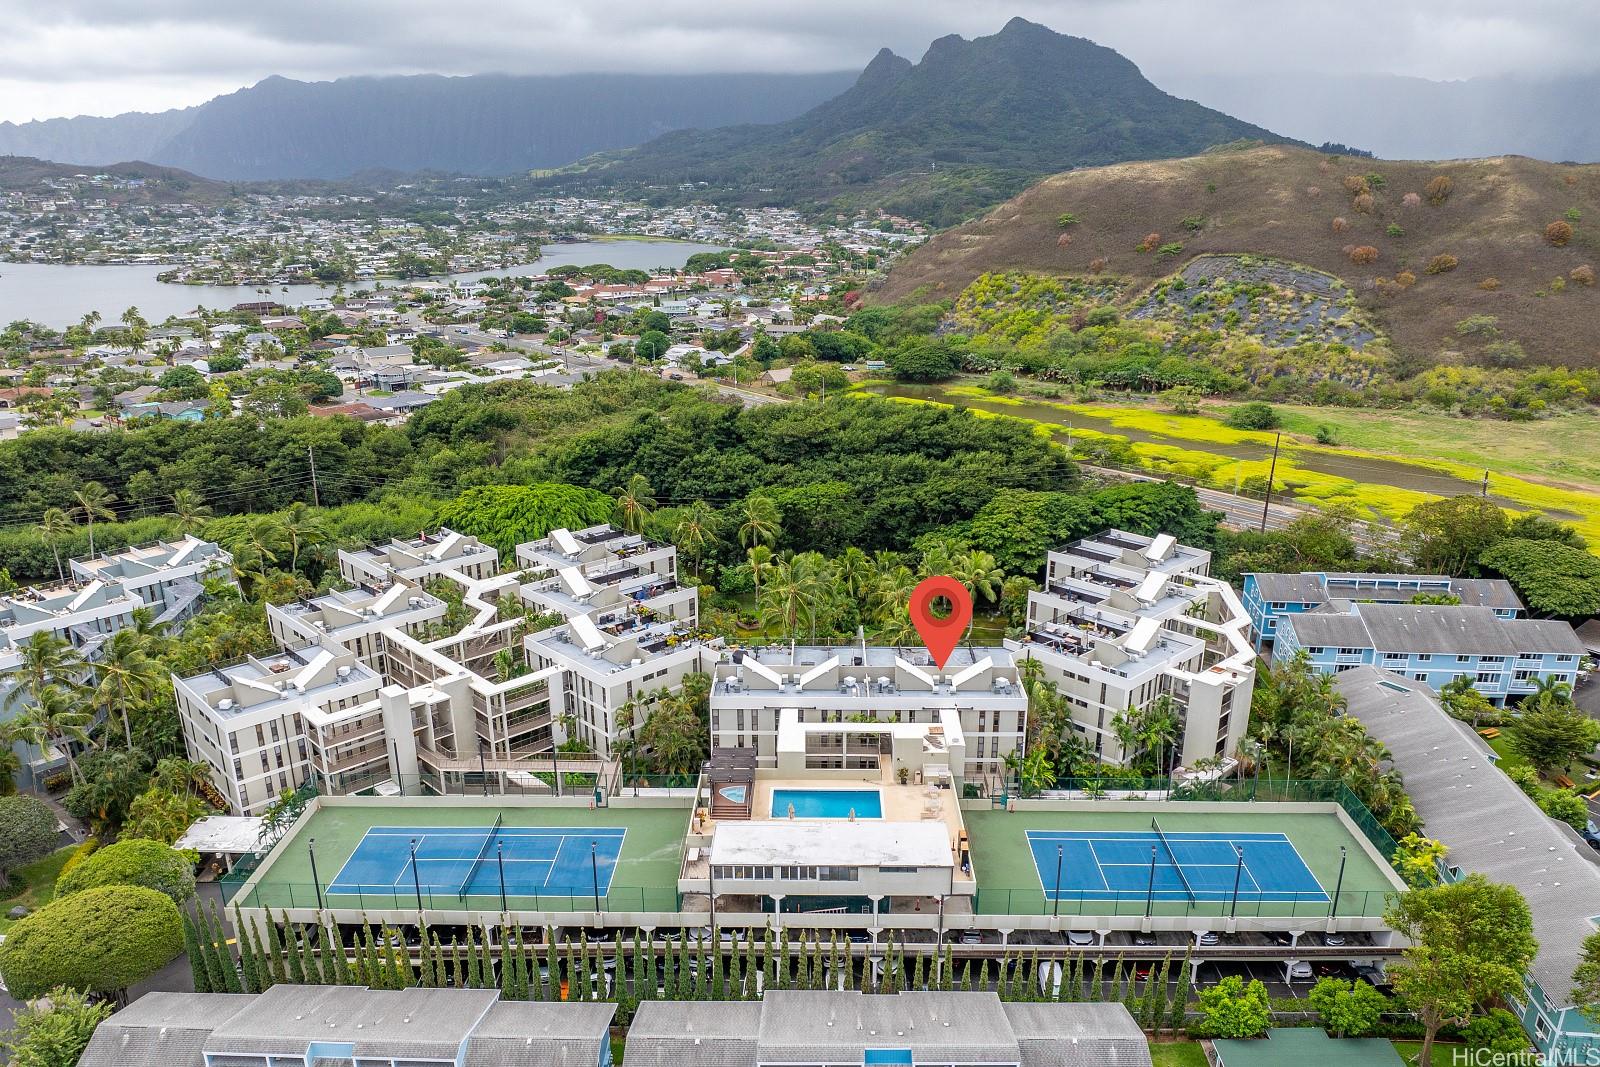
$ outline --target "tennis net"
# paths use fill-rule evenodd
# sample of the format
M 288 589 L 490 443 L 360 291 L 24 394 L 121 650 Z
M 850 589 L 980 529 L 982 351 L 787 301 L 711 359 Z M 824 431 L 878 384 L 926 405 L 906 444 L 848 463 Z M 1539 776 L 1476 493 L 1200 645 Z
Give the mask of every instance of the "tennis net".
M 485 860 L 491 847 L 495 843 L 498 831 L 501 827 L 503 822 L 503 812 L 497 817 L 490 831 L 487 835 L 478 855 L 470 867 L 468 872 L 458 891 L 458 899 L 465 901 L 472 882 Z
M 1191 904 L 1195 904 L 1197 899 L 1185 874 L 1182 865 L 1177 858 L 1169 840 L 1156 819 L 1152 817 L 1152 829 L 1160 840 Z

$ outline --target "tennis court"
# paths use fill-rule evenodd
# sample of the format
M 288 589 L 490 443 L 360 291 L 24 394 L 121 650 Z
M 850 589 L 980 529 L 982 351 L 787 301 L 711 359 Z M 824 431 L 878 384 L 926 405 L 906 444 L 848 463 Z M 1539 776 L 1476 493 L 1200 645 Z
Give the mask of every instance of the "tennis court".
M 606 896 L 627 832 L 621 827 L 556 828 L 503 826 L 497 823 L 491 827 L 375 826 L 368 830 L 327 888 L 329 895 L 420 890 L 425 893 L 453 893 L 461 897 L 499 894 L 502 872 L 507 896 L 557 895 L 588 896 L 596 891 Z
M 1028 830 L 1025 835 L 1046 899 L 1116 900 L 1148 896 L 1157 901 L 1228 902 L 1236 895 L 1240 902 L 1327 902 L 1329 898 L 1286 834 L 1266 832 L 1166 832 L 1152 820 L 1151 830 Z

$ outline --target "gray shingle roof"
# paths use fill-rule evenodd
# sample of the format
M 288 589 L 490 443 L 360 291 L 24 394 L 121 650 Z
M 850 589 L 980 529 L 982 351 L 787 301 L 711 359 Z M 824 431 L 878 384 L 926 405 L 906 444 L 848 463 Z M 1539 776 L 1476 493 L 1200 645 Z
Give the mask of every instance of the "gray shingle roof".
M 414 988 L 397 991 L 384 991 L 355 987 L 275 985 L 214 1031 L 207 1052 L 304 1054 L 308 1041 L 352 1042 L 357 1056 L 439 1058 L 454 1059 L 461 1044 L 498 998 L 497 991 Z
M 1261 598 L 1269 602 L 1320 603 L 1327 598 L 1317 575 L 1262 572 L 1256 572 L 1254 576 Z
M 629 1028 L 626 1062 L 631 1067 L 748 1067 L 756 1062 L 762 1005 L 757 1002 L 713 1003 L 649 1001 L 640 1006 Z
M 545 1003 L 502 1001 L 494 1005 L 471 1035 L 463 1067 L 524 1067 L 531 1064 L 552 1067 L 593 1067 L 596 1048 L 609 1038 L 609 1027 L 615 1012 L 615 1005 L 606 1003 L 570 1003 L 553 1013 Z
M 1151 1055 L 1148 1044 L 1140 1028 L 1122 1005 L 1109 1003 L 1070 1004 L 1071 1011 L 1061 1011 L 1062 1004 L 1009 1002 L 1001 1005 L 1018 1039 L 1023 1067 L 1151 1067 Z
M 1365 665 L 1335 676 L 1335 684 L 1348 701 L 1348 712 L 1362 722 L 1369 734 L 1387 746 L 1428 833 L 1449 847 L 1449 864 L 1519 888 L 1530 906 L 1540 951 L 1530 972 L 1553 1002 L 1565 1004 L 1583 938 L 1595 930 L 1588 917 L 1600 913 L 1600 870 L 1595 855 L 1568 825 L 1548 818 L 1526 794 L 1489 761 L 1487 749 L 1467 725 L 1450 718 L 1427 687 Z
M 209 994 L 154 992 L 140 998 L 99 1026 L 79 1062 L 81 1067 L 203 1067 L 203 1048 L 212 1031 L 256 998 L 242 994 Z
M 1288 617 L 1297 640 L 1303 646 L 1372 648 L 1381 652 L 1514 656 L 1520 653 L 1557 653 L 1581 655 L 1584 648 L 1568 624 L 1546 620 L 1502 619 L 1486 607 L 1397 604 L 1356 604 L 1354 614 L 1310 613 Z

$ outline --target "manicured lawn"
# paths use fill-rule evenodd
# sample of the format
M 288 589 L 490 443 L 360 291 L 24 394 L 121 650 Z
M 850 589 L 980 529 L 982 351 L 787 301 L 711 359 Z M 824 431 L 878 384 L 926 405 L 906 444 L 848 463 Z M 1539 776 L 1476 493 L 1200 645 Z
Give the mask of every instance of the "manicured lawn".
M 1202 1047 L 1197 1041 L 1152 1043 L 1150 1047 L 1154 1067 L 1207 1067 L 1207 1061 Z
M 1453 1053 L 1462 1052 L 1462 1046 L 1436 1043 L 1432 1050 L 1430 1067 L 1449 1067 L 1461 1061 L 1453 1058 Z M 1421 1047 L 1421 1041 L 1393 1041 L 1393 1045 L 1407 1065 L 1418 1064 Z
M 67 846 L 14 872 L 10 883 L 0 891 L 5 894 L 0 900 L 0 933 L 9 928 L 13 921 L 5 917 L 5 913 L 19 904 L 34 910 L 53 899 L 55 882 L 62 868 L 74 850 L 74 846 Z
M 610 1041 L 612 1053 L 612 1059 L 613 1063 L 619 1065 L 623 1063 L 624 1045 L 624 1038 L 612 1037 Z

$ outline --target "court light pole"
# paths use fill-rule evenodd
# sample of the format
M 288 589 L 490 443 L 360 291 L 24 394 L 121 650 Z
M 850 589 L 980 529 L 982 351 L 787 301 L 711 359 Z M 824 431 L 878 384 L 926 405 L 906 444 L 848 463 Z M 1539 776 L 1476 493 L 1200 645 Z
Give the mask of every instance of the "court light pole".
M 1157 846 L 1152 845 L 1147 892 L 1146 919 L 1153 915 L 1153 891 L 1156 867 L 1157 853 Z
M 1347 847 L 1342 845 L 1340 849 L 1341 855 L 1340 866 L 1336 883 L 1336 888 L 1330 906 L 1329 917 L 1332 918 L 1336 915 L 1339 897 L 1341 891 L 1347 858 Z
M 591 861 L 595 910 L 597 913 L 601 910 L 598 880 L 597 842 L 591 841 Z
M 317 902 L 319 911 L 324 908 L 322 889 L 317 869 L 315 850 L 315 838 L 308 838 L 308 853 L 312 874 L 314 888 L 316 892 Z
M 416 901 L 420 921 L 423 910 L 422 898 L 420 888 L 420 880 L 417 866 L 416 853 L 417 838 L 411 838 L 409 849 Z
M 1244 862 L 1244 853 L 1242 847 L 1235 845 L 1237 860 L 1236 872 L 1230 908 L 1230 919 L 1235 918 Z
M 500 896 L 503 914 L 508 914 L 508 911 L 503 860 L 503 842 L 497 842 L 497 868 L 498 872 Z
M 1053 918 L 1059 918 L 1059 907 L 1061 892 L 1061 875 L 1064 847 L 1058 843 L 1057 852 L 1057 858 L 1054 881 L 1052 885 L 1053 894 L 1053 909 L 1052 914 Z
M 482 795 L 487 798 L 488 792 L 488 786 L 486 770 L 485 749 L 485 743 L 481 735 L 478 739 L 478 753 L 480 765 L 480 776 Z

